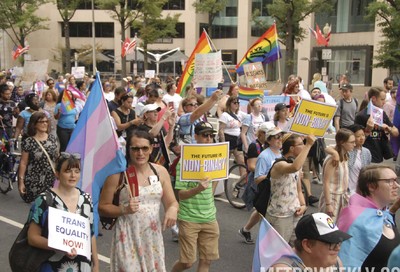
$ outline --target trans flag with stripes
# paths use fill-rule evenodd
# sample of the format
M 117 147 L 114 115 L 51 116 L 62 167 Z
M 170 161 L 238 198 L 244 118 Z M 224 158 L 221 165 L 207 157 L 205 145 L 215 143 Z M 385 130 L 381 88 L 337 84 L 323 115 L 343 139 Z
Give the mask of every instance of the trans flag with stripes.
M 106 101 L 104 97 L 99 73 L 97 73 L 95 82 L 93 84 L 90 95 L 81 113 L 78 121 L 67 147 L 66 151 L 72 153 L 77 153 L 81 154 L 81 166 L 82 172 L 78 187 L 84 191 L 92 195 L 94 210 L 95 233 L 98 234 L 98 226 L 99 216 L 97 210 L 100 194 L 100 190 L 103 186 L 105 181 L 108 176 L 125 171 L 126 167 L 126 160 L 122 152 L 119 148 L 116 134 L 112 124 Z
M 297 259 L 300 262 L 302 262 L 289 245 L 270 224 L 263 216 L 260 222 L 259 234 L 257 238 L 256 245 L 253 258 L 252 272 L 258 272 L 262 271 L 267 271 L 269 267 L 273 265 L 277 260 L 283 256 L 286 256 Z

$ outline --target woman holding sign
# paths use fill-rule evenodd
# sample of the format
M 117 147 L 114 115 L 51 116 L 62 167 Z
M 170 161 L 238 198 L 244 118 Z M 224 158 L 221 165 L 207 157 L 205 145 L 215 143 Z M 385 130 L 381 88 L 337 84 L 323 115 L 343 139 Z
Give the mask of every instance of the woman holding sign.
M 48 262 L 42 264 L 40 271 L 44 272 L 51 271 L 80 271 L 84 272 L 99 271 L 96 241 L 94 234 L 93 221 L 93 207 L 90 195 L 75 187 L 80 179 L 80 154 L 76 153 L 73 154 L 62 152 L 58 159 L 56 167 L 56 176 L 59 181 L 59 186 L 43 193 L 37 198 L 31 208 L 29 217 L 31 221 L 28 232 L 28 241 L 30 245 L 43 249 L 52 250 L 49 246 L 48 236 L 49 232 L 49 207 L 47 203 L 51 203 L 51 207 L 72 213 L 79 214 L 82 218 L 82 222 L 86 221 L 90 223 L 91 237 L 91 260 L 84 256 L 77 254 L 77 248 L 72 248 L 67 252 L 57 250 L 53 256 L 49 258 Z M 62 233 L 61 229 L 67 230 L 67 224 L 60 224 L 66 222 L 58 222 L 60 226 L 57 225 L 57 230 Z M 69 237 L 73 238 L 72 233 Z M 51 196 L 50 200 L 46 199 Z
M 165 258 L 162 231 L 174 225 L 177 219 L 178 205 L 173 192 L 169 175 L 164 167 L 148 162 L 153 148 L 152 143 L 153 137 L 147 132 L 140 130 L 136 130 L 127 138 L 127 158 L 128 164 L 127 173 L 128 181 L 120 174 L 115 174 L 108 177 L 102 190 L 99 205 L 99 211 L 102 216 L 118 218 L 115 225 L 112 242 L 110 271 L 166 271 L 165 264 Z M 118 206 L 113 204 L 114 193 L 118 186 L 122 186 Z M 160 221 L 160 208 L 162 202 L 165 212 L 164 220 Z

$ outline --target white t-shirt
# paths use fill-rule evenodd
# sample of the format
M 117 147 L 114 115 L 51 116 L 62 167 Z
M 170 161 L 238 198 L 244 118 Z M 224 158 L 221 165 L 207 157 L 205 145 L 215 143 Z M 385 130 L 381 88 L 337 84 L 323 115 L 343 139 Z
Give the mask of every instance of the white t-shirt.
M 162 100 L 168 107 L 169 102 L 174 102 L 174 109 L 176 113 L 177 113 L 179 106 L 180 103 L 182 99 L 182 97 L 178 94 L 175 93 L 172 97 L 170 94 L 166 93 L 163 97 Z
M 104 91 L 104 96 L 108 102 L 109 102 L 113 100 L 114 100 L 115 96 L 114 92 L 105 93 Z
M 311 100 L 311 97 L 308 91 L 304 89 L 300 89 L 300 92 L 299 90 L 298 95 L 303 99 L 307 99 Z
M 224 133 L 233 136 L 239 136 L 240 134 L 240 130 L 242 123 L 241 123 L 246 116 L 247 114 L 241 111 L 239 111 L 238 114 L 236 114 L 239 120 L 237 120 L 230 115 L 229 113 L 225 112 L 222 115 L 219 119 L 219 122 L 224 123 L 226 126 L 224 130 Z

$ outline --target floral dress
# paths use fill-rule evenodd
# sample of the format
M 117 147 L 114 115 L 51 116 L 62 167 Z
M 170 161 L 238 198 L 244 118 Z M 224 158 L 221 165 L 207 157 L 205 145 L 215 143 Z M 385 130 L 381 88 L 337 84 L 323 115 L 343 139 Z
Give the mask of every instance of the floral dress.
M 61 272 L 91 272 L 91 262 L 84 256 L 79 255 L 72 259 L 68 258 L 64 253 L 56 252 L 48 261 L 41 266 L 40 272 L 50 272 L 54 271 Z M 31 208 L 29 218 L 32 223 L 32 221 L 43 227 L 42 228 L 43 236 L 48 237 L 48 209 L 46 201 L 46 193 L 42 193 L 36 199 Z M 91 235 L 94 236 L 93 219 L 93 207 L 90 195 L 78 189 L 80 193 L 75 213 L 89 219 L 91 230 Z M 51 206 L 61 210 L 68 211 L 67 207 L 60 197 L 53 191 L 49 190 L 53 199 Z
M 151 185 L 143 187 L 139 186 L 139 193 L 140 207 L 138 212 L 121 216 L 117 219 L 113 235 L 111 253 L 111 266 L 110 271 L 120 272 L 124 271 L 128 272 L 132 271 L 145 272 L 166 271 L 165 266 L 165 258 L 160 213 L 161 199 L 163 190 L 161 182 L 157 182 Z M 128 191 L 124 187 L 120 194 L 120 204 L 127 205 L 129 198 Z
M 31 137 L 29 137 L 22 141 L 22 151 L 29 153 L 29 156 L 24 181 L 26 189 L 26 194 L 22 195 L 21 196 L 24 201 L 28 203 L 32 202 L 38 195 L 53 186 L 55 178 L 52 168 L 46 155 L 36 141 L 36 140 Z M 53 162 L 55 161 L 57 154 L 57 141 L 54 135 L 49 134 L 47 140 L 40 142 L 46 151 Z

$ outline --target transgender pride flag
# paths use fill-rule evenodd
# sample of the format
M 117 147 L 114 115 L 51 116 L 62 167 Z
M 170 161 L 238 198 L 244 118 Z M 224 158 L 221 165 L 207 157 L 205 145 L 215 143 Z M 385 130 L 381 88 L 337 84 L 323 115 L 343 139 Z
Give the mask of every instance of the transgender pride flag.
M 285 255 L 295 258 L 302 262 L 299 257 L 295 254 L 293 250 L 289 245 L 269 223 L 263 216 L 260 224 L 259 233 L 257 238 L 255 250 L 253 258 L 252 272 L 260 272 L 262 267 L 267 271 L 270 266 L 281 257 Z
M 94 207 L 94 222 L 96 234 L 98 233 L 98 214 L 97 210 L 100 193 L 100 190 L 108 176 L 124 171 L 126 168 L 126 160 L 123 154 L 118 147 L 117 137 L 112 125 L 107 105 L 103 93 L 99 73 L 97 73 L 95 82 L 93 84 L 90 95 L 81 113 L 78 121 L 67 147 L 66 151 L 72 153 L 80 153 L 82 157 L 81 163 L 82 171 L 81 179 L 78 185 L 83 191 L 91 193 Z

